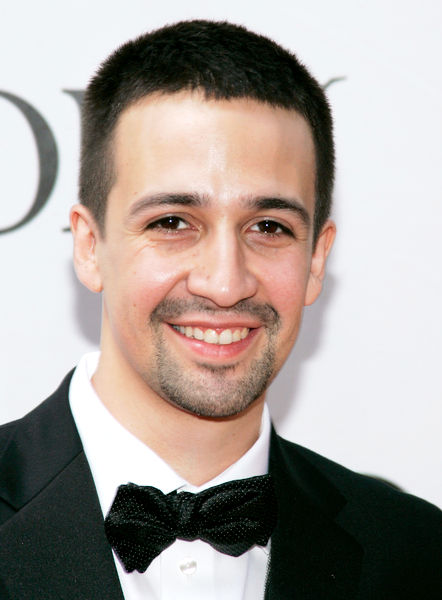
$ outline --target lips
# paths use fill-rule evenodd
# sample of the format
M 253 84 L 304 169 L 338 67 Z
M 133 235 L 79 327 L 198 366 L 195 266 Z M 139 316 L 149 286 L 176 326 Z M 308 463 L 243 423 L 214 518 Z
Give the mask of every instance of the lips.
M 250 328 L 244 327 L 222 328 L 216 328 L 218 329 L 177 325 L 171 324 L 172 328 L 181 334 L 188 338 L 206 342 L 206 343 L 216 345 L 229 345 L 242 340 L 246 338 L 250 332 Z

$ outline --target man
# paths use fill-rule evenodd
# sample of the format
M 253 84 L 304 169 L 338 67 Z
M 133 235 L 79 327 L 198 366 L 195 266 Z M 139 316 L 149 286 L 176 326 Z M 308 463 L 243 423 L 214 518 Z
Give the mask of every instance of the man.
M 103 65 L 88 87 L 84 103 L 80 186 L 81 204 L 73 207 L 71 214 L 76 274 L 91 291 L 103 293 L 101 354 L 85 356 L 55 394 L 24 419 L 1 428 L 0 598 L 84 599 L 199 598 L 235 599 L 439 598 L 441 516 L 435 507 L 337 465 L 305 449 L 282 440 L 272 430 L 264 402 L 266 389 L 285 361 L 297 337 L 303 306 L 313 303 L 321 291 L 326 259 L 334 240 L 335 226 L 329 218 L 334 158 L 330 112 L 321 88 L 293 56 L 267 39 L 230 24 L 193 21 L 164 28 L 122 46 Z

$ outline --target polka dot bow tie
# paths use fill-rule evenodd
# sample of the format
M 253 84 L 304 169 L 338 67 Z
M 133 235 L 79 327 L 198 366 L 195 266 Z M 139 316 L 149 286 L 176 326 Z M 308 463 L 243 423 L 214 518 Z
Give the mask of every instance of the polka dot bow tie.
M 198 539 L 205 541 L 218 551 L 233 556 L 239 556 L 255 545 L 266 546 L 276 523 L 276 499 L 273 482 L 269 474 L 230 482 L 213 487 L 196 494 L 185 492 L 172 492 L 166 495 L 156 488 L 149 486 L 142 487 L 131 483 L 119 486 L 115 499 L 105 520 L 105 531 L 108 539 L 124 566 L 127 572 L 137 571 L 144 572 L 152 561 L 157 556 L 177 539 L 192 541 Z

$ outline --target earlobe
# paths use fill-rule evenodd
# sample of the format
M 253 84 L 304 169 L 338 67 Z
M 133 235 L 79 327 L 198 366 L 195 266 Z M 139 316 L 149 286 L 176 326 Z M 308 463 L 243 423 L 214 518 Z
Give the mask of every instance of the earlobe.
M 336 233 L 336 227 L 333 221 L 328 220 L 323 227 L 318 238 L 312 257 L 309 278 L 306 292 L 305 305 L 311 305 L 318 297 L 322 289 L 322 284 L 325 273 L 326 261 L 334 241 Z
M 75 271 L 80 282 L 93 292 L 98 292 L 102 291 L 102 282 L 97 257 L 97 243 L 99 232 L 95 220 L 89 210 L 81 204 L 77 204 L 72 207 L 70 214 L 70 221 L 74 242 L 73 255 Z

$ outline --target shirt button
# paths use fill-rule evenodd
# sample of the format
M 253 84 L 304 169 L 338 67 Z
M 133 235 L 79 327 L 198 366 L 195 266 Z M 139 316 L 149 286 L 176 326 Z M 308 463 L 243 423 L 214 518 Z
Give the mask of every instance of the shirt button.
M 196 572 L 197 568 L 197 562 L 191 558 L 187 558 L 185 559 L 179 563 L 179 568 L 184 575 L 190 576 L 192 575 Z

